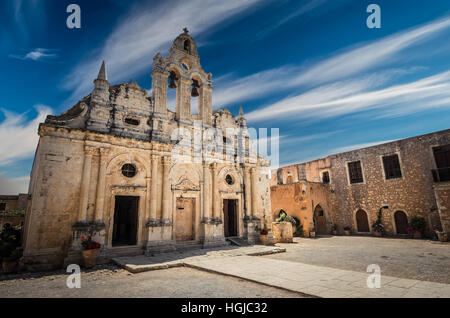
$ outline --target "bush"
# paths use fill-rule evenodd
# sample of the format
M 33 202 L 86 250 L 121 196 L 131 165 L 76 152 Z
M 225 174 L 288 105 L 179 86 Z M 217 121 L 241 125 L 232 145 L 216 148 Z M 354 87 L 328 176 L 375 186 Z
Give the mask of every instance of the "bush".
M 415 231 L 418 231 L 422 233 L 425 231 L 426 223 L 424 218 L 422 217 L 415 217 L 411 219 L 410 226 L 412 226 Z
M 296 237 L 300 237 L 303 236 L 303 225 L 299 224 L 296 230 L 293 235 Z

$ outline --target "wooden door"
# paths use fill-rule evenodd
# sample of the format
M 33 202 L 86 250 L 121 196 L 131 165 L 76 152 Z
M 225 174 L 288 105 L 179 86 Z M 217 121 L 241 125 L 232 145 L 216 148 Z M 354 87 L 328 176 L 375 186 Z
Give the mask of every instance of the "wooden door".
M 231 199 L 224 199 L 223 202 L 223 216 L 224 232 L 224 236 L 227 237 L 231 237 L 236 236 L 238 235 L 237 226 L 237 200 Z
M 356 216 L 357 230 L 359 232 L 370 232 L 370 231 L 367 214 L 364 210 L 359 210 L 356 212 Z
M 177 198 L 176 203 L 176 209 L 175 232 L 175 240 L 181 241 L 192 240 L 194 239 L 194 233 L 193 229 L 194 221 L 193 222 L 195 203 L 194 198 Z
M 408 226 L 408 222 L 406 214 L 402 211 L 396 211 L 394 215 L 395 222 L 397 234 L 407 234 L 407 230 L 406 230 Z
M 315 209 L 314 217 L 315 223 L 316 233 L 319 234 L 327 234 L 326 218 L 323 209 L 322 209 L 319 204 Z

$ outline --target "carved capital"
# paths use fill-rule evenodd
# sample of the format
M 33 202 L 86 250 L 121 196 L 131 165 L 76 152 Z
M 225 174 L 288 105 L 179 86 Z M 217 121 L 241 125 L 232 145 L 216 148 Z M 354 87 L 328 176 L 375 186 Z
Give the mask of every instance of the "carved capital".
M 91 146 L 87 146 L 87 144 L 84 148 L 85 154 L 87 156 L 91 156 L 95 154 L 97 150 L 97 148 Z
M 162 157 L 162 164 L 165 165 L 170 165 L 171 163 L 171 157 L 169 156 L 166 156 Z

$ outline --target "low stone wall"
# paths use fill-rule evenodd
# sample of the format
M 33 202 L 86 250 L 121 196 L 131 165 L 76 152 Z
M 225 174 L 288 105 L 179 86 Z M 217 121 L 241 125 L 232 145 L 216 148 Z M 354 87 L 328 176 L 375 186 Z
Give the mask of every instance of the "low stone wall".
M 276 240 L 276 243 L 280 242 L 285 243 L 292 243 L 293 241 L 293 228 L 292 223 L 288 222 L 276 222 L 272 223 L 272 230 Z

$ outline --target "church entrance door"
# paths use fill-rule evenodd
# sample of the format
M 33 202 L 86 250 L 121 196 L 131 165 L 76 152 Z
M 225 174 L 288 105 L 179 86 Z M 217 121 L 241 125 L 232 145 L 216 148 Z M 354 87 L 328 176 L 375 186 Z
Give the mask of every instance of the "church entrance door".
M 227 237 L 231 237 L 238 236 L 237 223 L 237 206 L 236 201 L 238 200 L 232 199 L 224 199 L 223 202 L 223 212 L 224 232 L 224 236 Z
M 113 235 L 112 244 L 113 246 L 130 245 L 137 245 L 138 207 L 139 197 L 131 196 L 116 196 L 115 199 L 114 222 L 113 227 Z
M 194 239 L 194 233 L 193 228 L 194 224 L 193 219 L 194 215 L 195 199 L 193 198 L 177 198 L 176 205 L 175 235 L 175 240 L 180 241 L 186 241 Z

